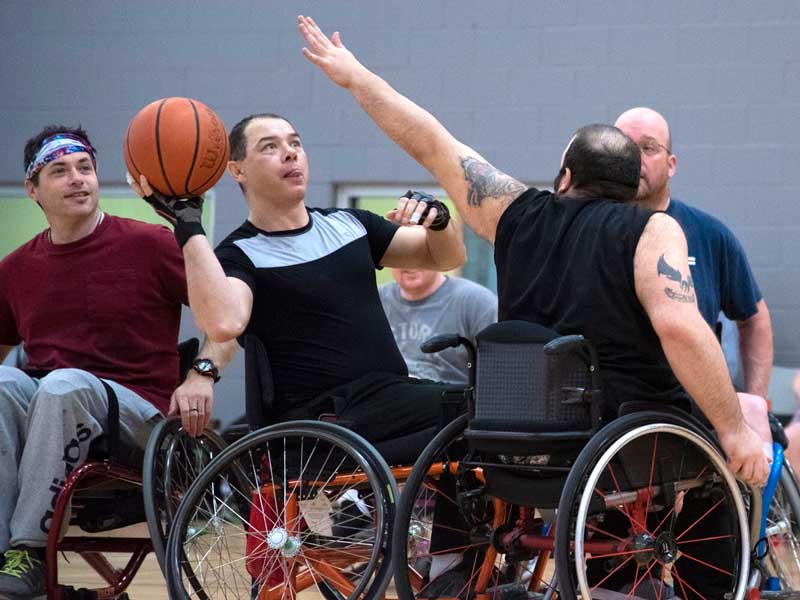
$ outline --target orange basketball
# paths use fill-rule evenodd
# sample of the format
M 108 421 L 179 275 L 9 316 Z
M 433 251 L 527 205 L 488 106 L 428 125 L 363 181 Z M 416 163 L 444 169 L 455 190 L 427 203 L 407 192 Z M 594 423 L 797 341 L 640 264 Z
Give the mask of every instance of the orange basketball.
M 180 97 L 169 97 L 152 102 L 139 111 L 130 122 L 125 136 L 123 152 L 128 171 L 138 184 L 140 174 L 144 174 L 152 187 L 162 195 L 174 197 L 187 197 L 201 195 L 216 184 L 221 177 L 229 158 L 228 136 L 222 121 L 208 106 L 196 100 Z

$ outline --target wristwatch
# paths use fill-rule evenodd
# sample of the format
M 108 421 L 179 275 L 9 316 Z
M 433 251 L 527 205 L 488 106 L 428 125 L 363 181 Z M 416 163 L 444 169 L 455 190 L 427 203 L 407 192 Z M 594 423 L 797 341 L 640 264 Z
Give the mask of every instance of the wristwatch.
M 214 383 L 218 382 L 220 378 L 218 369 L 211 359 L 207 358 L 197 358 L 192 365 L 192 369 L 199 374 L 213 379 Z

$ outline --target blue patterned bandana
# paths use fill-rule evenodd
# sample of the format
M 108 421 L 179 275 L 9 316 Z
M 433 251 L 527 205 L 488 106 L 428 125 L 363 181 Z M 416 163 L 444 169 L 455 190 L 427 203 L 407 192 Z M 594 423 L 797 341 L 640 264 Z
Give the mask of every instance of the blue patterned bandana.
M 44 140 L 40 149 L 34 158 L 29 164 L 26 170 L 26 179 L 30 180 L 46 165 L 56 159 L 71 153 L 81 152 L 85 152 L 89 154 L 96 169 L 96 157 L 95 150 L 88 141 L 78 136 L 67 133 L 60 133 L 49 137 Z

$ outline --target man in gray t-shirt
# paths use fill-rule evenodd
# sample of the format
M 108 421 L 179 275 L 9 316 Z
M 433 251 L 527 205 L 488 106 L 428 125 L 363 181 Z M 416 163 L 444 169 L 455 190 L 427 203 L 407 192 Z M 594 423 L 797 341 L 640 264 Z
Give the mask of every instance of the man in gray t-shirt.
M 465 279 L 449 277 L 439 272 L 422 270 L 392 269 L 395 282 L 379 287 L 380 297 L 398 346 L 408 366 L 409 374 L 413 377 L 458 384 L 467 384 L 467 351 L 462 347 L 445 350 L 435 354 L 423 354 L 419 346 L 427 339 L 438 334 L 457 333 L 474 341 L 476 334 L 488 325 L 497 321 L 497 298 L 492 292 L 480 285 Z

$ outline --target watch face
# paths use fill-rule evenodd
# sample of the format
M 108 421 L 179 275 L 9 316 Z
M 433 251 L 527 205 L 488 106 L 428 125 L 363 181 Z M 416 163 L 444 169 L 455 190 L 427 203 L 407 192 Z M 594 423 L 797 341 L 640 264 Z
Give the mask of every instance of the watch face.
M 210 360 L 204 359 L 200 359 L 195 363 L 195 367 L 199 370 L 203 372 L 209 372 L 213 369 L 213 365 Z

